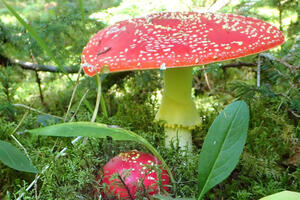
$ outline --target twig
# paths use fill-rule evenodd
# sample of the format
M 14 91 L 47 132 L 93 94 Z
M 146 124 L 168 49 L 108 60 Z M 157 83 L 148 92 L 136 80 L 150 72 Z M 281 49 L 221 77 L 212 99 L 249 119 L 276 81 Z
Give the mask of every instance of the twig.
M 14 135 L 10 135 L 15 141 L 23 150 L 25 154 L 30 161 L 32 161 L 26 149 L 18 140 Z
M 64 71 L 60 69 L 56 66 L 46 65 L 30 63 L 31 62 L 25 62 L 18 60 L 13 60 L 11 63 L 19 66 L 24 69 L 38 71 L 50 72 L 59 73 L 63 72 L 68 73 L 77 73 L 79 67 L 77 66 L 72 66 L 64 67 Z
M 43 112 L 29 106 L 22 104 L 13 104 L 13 106 L 18 107 L 22 107 L 35 112 L 46 115 L 51 116 L 62 120 L 65 118 L 57 116 Z
M 129 189 L 125 183 L 125 182 L 122 177 L 121 177 L 119 173 L 118 172 L 118 177 L 125 188 L 126 189 L 129 196 L 130 200 L 134 200 L 134 199 L 131 194 Z
M 61 70 L 59 67 L 50 65 L 37 64 L 30 62 L 21 61 L 17 59 L 10 59 L 5 56 L 0 54 L 0 65 L 7 66 L 11 65 L 15 65 L 21 67 L 22 69 L 29 70 L 38 71 L 49 72 L 58 73 L 62 72 L 71 73 L 77 73 L 79 68 L 79 66 L 78 65 L 63 67 L 64 70 Z
M 41 80 L 39 76 L 38 71 L 35 71 L 36 81 L 38 85 L 39 90 L 40 98 L 42 105 L 45 105 L 44 98 L 42 91 L 41 84 Z
M 257 63 L 257 88 L 260 88 L 261 74 L 261 61 L 260 56 L 258 56 Z
M 31 161 L 31 159 L 26 149 L 18 140 L 13 134 L 16 132 L 24 121 L 27 116 L 29 112 L 28 110 L 23 116 L 22 118 L 15 129 L 14 129 L 10 135 L 15 141 L 23 150 L 28 159 Z
M 70 122 L 74 120 L 74 118 L 76 115 L 82 103 L 89 91 L 89 90 L 88 88 L 82 97 L 80 101 L 78 106 L 77 107 L 70 120 Z
M 292 110 L 289 110 L 295 117 L 300 118 L 300 115 L 296 113 Z
M 211 89 L 211 87 L 209 81 L 208 76 L 206 72 L 206 70 L 202 70 L 204 71 L 204 75 L 206 83 L 209 89 L 210 91 Z M 204 66 L 202 66 L 202 69 L 204 69 Z
M 38 191 L 37 180 L 34 185 L 35 192 L 35 196 L 36 200 L 38 200 Z M 37 174 L 36 176 L 38 176 Z
M 32 183 L 25 189 L 27 193 L 35 184 L 36 184 L 40 176 L 41 175 L 37 175 Z M 22 198 L 25 194 L 24 192 L 22 193 L 21 194 L 17 199 L 17 200 L 21 200 Z
M 256 63 L 250 63 L 240 62 L 236 62 L 238 63 L 234 63 L 226 64 L 221 66 L 222 69 L 233 68 L 237 68 L 248 67 L 252 67 L 256 66 Z
M 40 98 L 42 105 L 44 105 L 45 107 L 44 99 L 41 86 L 41 80 L 40 78 L 37 70 L 35 70 L 36 81 L 38 85 L 39 90 Z M 33 54 L 32 49 L 30 49 L 30 57 L 31 55 L 32 62 L 36 64 L 37 63 Z M 31 46 L 31 43 L 30 44 Z
M 67 112 L 65 116 L 64 122 L 66 122 L 68 116 L 70 111 L 73 100 L 75 96 L 75 94 L 79 84 L 79 80 L 82 68 L 81 66 L 80 69 L 79 68 L 77 78 L 72 94 L 71 99 L 68 106 Z

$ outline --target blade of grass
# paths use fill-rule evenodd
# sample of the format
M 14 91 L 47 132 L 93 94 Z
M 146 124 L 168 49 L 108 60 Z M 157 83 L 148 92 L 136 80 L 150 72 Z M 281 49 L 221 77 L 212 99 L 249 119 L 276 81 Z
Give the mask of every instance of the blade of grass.
M 80 67 L 77 74 L 77 78 L 74 86 L 71 98 L 69 102 L 68 109 L 67 108 L 67 113 L 65 115 L 64 122 L 66 122 L 68 118 L 69 113 L 72 105 L 73 99 L 74 101 L 75 94 L 80 82 L 80 78 L 79 80 L 81 74 L 82 68 L 83 67 Z
M 108 118 L 108 114 L 105 102 L 105 99 L 103 93 L 101 93 L 101 102 L 100 100 L 101 109 L 105 118 Z
M 101 99 L 101 81 L 99 76 L 98 74 L 95 76 L 98 88 L 97 91 L 97 97 L 95 106 L 93 115 L 91 121 L 91 122 L 95 122 L 97 115 Z

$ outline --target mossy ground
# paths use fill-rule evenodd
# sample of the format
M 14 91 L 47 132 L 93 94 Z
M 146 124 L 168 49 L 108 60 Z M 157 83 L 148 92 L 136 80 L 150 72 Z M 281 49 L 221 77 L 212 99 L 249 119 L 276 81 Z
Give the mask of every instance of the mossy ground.
M 109 118 L 103 117 L 100 111 L 96 122 L 115 125 L 134 131 L 144 137 L 157 148 L 171 169 L 177 182 L 175 194 L 181 197 L 197 197 L 197 180 L 198 156 L 206 133 L 210 125 L 219 112 L 228 104 L 236 99 L 234 95 L 230 90 L 223 87 L 217 87 L 209 92 L 203 91 L 195 96 L 195 101 L 202 119 L 202 126 L 194 130 L 194 148 L 191 154 L 182 154 L 175 146 L 169 150 L 164 147 L 163 129 L 161 125 L 153 121 L 158 105 L 158 99 L 161 88 L 160 74 L 156 72 L 139 72 L 129 76 L 121 83 L 105 90 L 105 98 L 109 113 Z M 258 199 L 269 194 L 284 190 L 300 191 L 300 166 L 289 163 L 289 159 L 295 153 L 294 149 L 299 143 L 299 122 L 292 120 L 285 110 L 278 110 L 275 104 L 258 98 L 248 101 L 251 117 L 247 141 L 245 148 L 238 165 L 229 178 L 215 187 L 204 198 L 208 200 L 243 200 Z M 97 185 L 96 177 L 104 164 L 111 158 L 121 152 L 134 149 L 144 151 L 148 150 L 133 142 L 118 142 L 107 139 L 98 139 L 90 138 L 87 143 L 71 144 L 71 138 L 38 137 L 30 135 L 26 130 L 54 123 L 51 118 L 41 118 L 41 114 L 30 111 L 16 133 L 14 134 L 26 148 L 34 164 L 40 171 L 49 164 L 49 169 L 43 173 L 35 187 L 25 194 L 24 199 L 98 199 L 94 194 L 94 189 Z M 34 179 L 36 175 L 14 171 L 0 163 L 0 198 L 13 199 L 18 197 Z M 32 106 L 53 114 L 64 116 L 73 87 L 55 88 L 50 85 L 58 83 L 54 82 L 48 84 L 45 92 L 49 97 L 46 111 L 39 102 L 37 98 Z M 19 108 L 15 108 L 15 114 L 3 111 L 0 123 L 1 139 L 12 142 L 16 145 L 9 136 L 27 111 Z M 91 115 L 83 105 L 76 116 L 76 121 L 90 121 Z M 95 86 L 92 79 L 86 79 L 81 82 L 80 90 L 85 85 L 90 85 L 91 91 Z M 65 147 L 68 147 L 66 155 L 56 159 L 57 153 Z M 93 104 L 95 95 L 92 90 L 87 98 Z M 76 97 L 72 110 L 76 110 L 80 97 Z M 19 96 L 25 104 L 30 103 Z M 211 74 L 213 78 L 220 82 L 217 77 Z

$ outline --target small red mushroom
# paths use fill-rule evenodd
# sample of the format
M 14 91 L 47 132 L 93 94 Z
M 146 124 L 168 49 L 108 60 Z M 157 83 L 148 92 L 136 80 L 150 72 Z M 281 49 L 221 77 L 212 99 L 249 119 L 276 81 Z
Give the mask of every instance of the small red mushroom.
M 104 197 L 115 199 L 119 198 L 122 199 L 136 199 L 139 195 L 147 197 L 158 193 L 163 194 L 170 191 L 169 184 L 170 186 L 170 178 L 166 170 L 161 167 L 161 162 L 155 157 L 149 154 L 141 152 L 135 151 L 128 151 L 130 152 L 121 153 L 113 158 L 107 163 L 103 167 L 103 173 L 101 173 L 97 179 L 101 180 L 100 185 L 102 186 L 101 193 Z
M 164 70 L 164 91 L 161 105 L 155 119 L 165 121 L 166 144 L 167 148 L 173 140 L 178 140 L 179 146 L 191 150 L 192 144 L 191 130 L 202 123 L 191 95 L 192 83 L 192 66 L 197 66 L 241 57 L 262 52 L 277 46 L 284 42 L 284 37 L 281 31 L 274 26 L 258 19 L 231 14 L 184 12 L 164 12 L 153 14 L 143 17 L 119 22 L 98 32 L 89 42 L 84 49 L 82 55 L 82 65 L 84 70 L 87 75 L 92 76 L 98 72 L 103 73 L 133 70 L 158 69 Z

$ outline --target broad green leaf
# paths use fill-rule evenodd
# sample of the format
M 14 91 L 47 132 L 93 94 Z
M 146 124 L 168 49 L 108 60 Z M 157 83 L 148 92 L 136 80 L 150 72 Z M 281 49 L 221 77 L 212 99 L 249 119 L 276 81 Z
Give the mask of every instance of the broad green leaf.
M 34 130 L 29 130 L 30 133 L 43 136 L 50 136 L 75 137 L 79 136 L 88 137 L 105 138 L 109 136 L 116 140 L 134 141 L 138 141 L 144 143 L 148 143 L 148 142 L 134 133 L 120 128 L 116 126 L 112 126 L 104 124 L 87 122 L 72 122 L 68 123 L 63 123 L 42 128 L 32 129 Z
M 0 140 L 0 159 L 3 163 L 9 167 L 17 170 L 20 171 L 35 173 L 38 173 L 38 171 L 32 164 L 28 159 L 25 154 L 11 144 L 7 142 Z
M 259 199 L 262 200 L 300 200 L 300 193 L 296 192 L 288 191 L 283 191 L 278 193 Z
M 203 197 L 206 192 L 229 176 L 237 164 L 242 151 L 246 141 L 248 127 L 249 117 L 249 110 L 247 104 L 243 101 L 236 101 L 225 108 L 217 117 L 209 129 L 200 154 L 199 159 L 198 172 L 199 196 L 199 200 Z
M 133 141 L 138 142 L 142 144 L 150 150 L 162 163 L 165 167 L 168 172 L 173 183 L 175 183 L 175 181 L 168 166 L 161 156 L 153 146 L 146 140 L 142 137 L 133 132 L 114 126 L 104 124 L 88 122 L 72 122 L 68 123 L 64 123 L 31 130 L 29 130 L 30 133 L 43 136 L 52 136 L 73 137 L 80 136 L 87 137 L 91 137 L 102 138 L 111 137 L 115 140 L 124 141 Z

